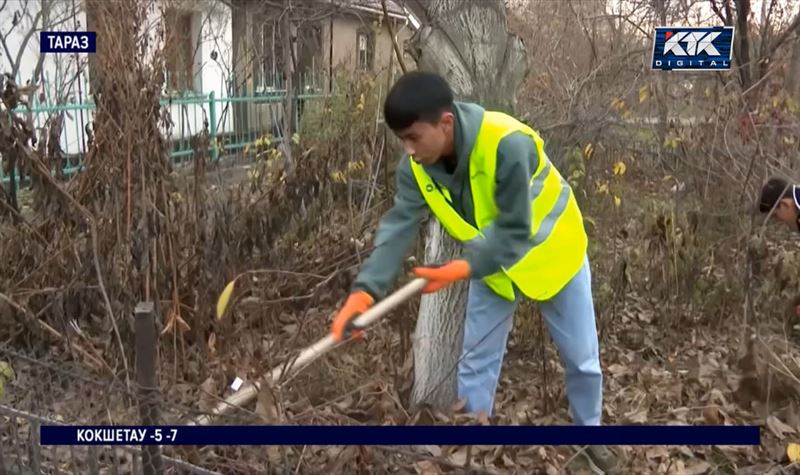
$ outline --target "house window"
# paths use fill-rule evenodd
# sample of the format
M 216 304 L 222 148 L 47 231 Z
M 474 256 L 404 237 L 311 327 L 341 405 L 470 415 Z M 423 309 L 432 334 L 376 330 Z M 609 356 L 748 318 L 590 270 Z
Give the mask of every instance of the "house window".
M 281 88 L 281 80 L 283 72 L 283 45 L 281 39 L 281 32 L 279 23 L 276 21 L 266 21 L 260 24 L 260 31 L 258 44 L 257 59 L 255 67 L 254 82 L 257 90 L 261 92 L 266 92 L 273 91 Z
M 357 33 L 357 43 L 356 47 L 357 57 L 357 65 L 359 70 L 372 70 L 374 54 L 374 39 L 373 35 L 366 31 L 362 30 Z
M 172 10 L 166 13 L 164 25 L 166 44 L 165 51 L 166 55 L 165 62 L 167 78 L 167 88 L 172 91 L 181 92 L 193 89 L 194 79 L 194 58 L 195 46 L 192 33 L 193 12 Z

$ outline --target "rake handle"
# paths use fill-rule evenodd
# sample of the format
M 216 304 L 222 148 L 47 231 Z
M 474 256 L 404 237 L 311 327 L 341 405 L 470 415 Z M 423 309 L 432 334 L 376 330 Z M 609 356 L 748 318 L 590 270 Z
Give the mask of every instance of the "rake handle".
M 353 324 L 361 328 L 366 328 L 375 322 L 397 306 L 405 301 L 421 290 L 428 281 L 422 278 L 416 278 L 373 306 L 353 320 Z M 281 364 L 262 377 L 273 383 L 277 381 L 285 374 L 289 374 L 297 368 L 301 368 L 315 360 L 329 351 L 337 344 L 330 333 L 305 349 L 288 365 Z M 256 396 L 260 388 L 259 380 L 246 383 L 236 392 L 217 405 L 209 414 L 203 415 L 188 423 L 188 425 L 208 425 L 211 421 L 212 417 L 226 413 L 235 407 L 240 407 L 248 402 Z

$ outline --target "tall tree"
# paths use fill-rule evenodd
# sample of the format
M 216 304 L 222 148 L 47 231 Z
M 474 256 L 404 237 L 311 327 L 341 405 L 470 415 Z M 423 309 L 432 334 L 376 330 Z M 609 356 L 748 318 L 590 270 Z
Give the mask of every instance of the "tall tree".
M 30 48 L 37 43 L 39 32 L 58 29 L 61 25 L 75 20 L 76 8 L 68 2 L 56 2 L 52 0 L 43 0 L 39 2 L 20 2 L 0 0 L 0 74 L 7 75 L 8 83 L 12 83 L 25 95 L 32 96 L 41 84 L 46 53 L 37 53 L 37 59 L 32 71 L 24 67 L 23 59 L 35 53 L 35 48 Z M 8 196 L 9 205 L 18 212 L 17 193 L 17 166 L 24 174 L 24 163 L 18 163 L 16 155 L 8 154 L 2 167 L 9 178 L 8 192 L 0 191 L 0 195 Z M 59 91 L 49 85 L 43 86 L 50 89 L 49 94 L 60 98 L 65 92 L 70 93 L 82 66 L 78 66 L 70 77 L 55 77 L 56 84 L 62 83 Z M 30 137 L 32 142 L 38 140 L 33 125 L 33 114 L 29 109 L 26 114 L 26 125 L 31 131 Z M 67 61 L 55 59 L 56 72 L 68 68 Z
M 739 81 L 741 88 L 746 94 L 745 99 L 751 110 L 755 110 L 759 95 L 765 84 L 763 80 L 774 65 L 772 60 L 779 48 L 800 30 L 800 11 L 791 12 L 787 18 L 788 22 L 782 27 L 778 25 L 779 10 L 777 2 L 765 2 L 762 7 L 760 31 L 752 31 L 755 27 L 750 20 L 752 11 L 751 0 L 709 0 L 712 8 L 717 16 L 727 25 L 736 27 L 734 38 L 734 57 L 739 66 Z M 758 41 L 757 47 L 753 45 L 754 33 Z
M 458 99 L 475 101 L 487 108 L 513 113 L 516 105 L 516 92 L 527 73 L 528 66 L 525 48 L 519 37 L 509 32 L 504 2 L 500 0 L 465 1 L 461 0 L 407 0 L 406 5 L 422 21 L 422 26 L 411 42 L 411 53 L 419 69 L 438 73 L 448 80 Z M 412 406 L 423 404 L 447 410 L 456 400 L 457 390 L 455 369 L 460 355 L 466 302 L 466 283 L 460 283 L 440 292 L 422 297 L 414 344 L 415 377 L 411 397 Z M 431 220 L 427 230 L 425 263 L 444 262 L 454 257 L 458 252 L 457 244 L 443 230 L 436 220 Z
M 791 57 L 788 70 L 786 75 L 788 92 L 798 101 L 800 101 L 800 27 L 798 27 L 795 33 L 795 37 L 792 44 L 792 48 Z

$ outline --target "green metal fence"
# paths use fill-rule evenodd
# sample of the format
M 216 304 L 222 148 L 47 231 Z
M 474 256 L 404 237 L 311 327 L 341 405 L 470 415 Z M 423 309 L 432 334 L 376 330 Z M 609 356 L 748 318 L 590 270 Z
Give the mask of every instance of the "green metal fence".
M 207 94 L 187 93 L 168 96 L 161 99 L 160 104 L 169 114 L 172 124 L 171 130 L 165 128 L 161 132 L 171 139 L 171 158 L 174 166 L 190 160 L 193 152 L 192 137 L 201 132 L 207 121 L 211 138 L 209 152 L 213 161 L 238 154 L 264 136 L 271 135 L 273 143 L 281 141 L 283 112 L 286 92 L 277 79 L 269 82 L 271 87 L 254 88 L 251 80 L 248 87 L 240 89 L 233 94 L 220 96 L 214 91 Z M 56 103 L 46 97 L 35 97 L 30 111 L 38 139 L 42 141 L 41 132 L 48 118 L 55 115 L 63 117 L 60 144 L 63 157 L 63 175 L 70 177 L 80 170 L 87 152 L 88 130 L 93 125 L 95 105 L 92 101 L 80 102 L 63 101 Z M 294 123 L 293 130 L 297 131 L 304 106 L 308 101 L 326 96 L 326 80 L 318 75 L 305 75 L 296 89 Z M 0 181 L 6 184 L 9 180 L 0 166 Z M 20 107 L 14 111 L 24 117 L 29 111 L 24 107 Z M 83 94 L 87 96 L 88 84 L 84 83 Z M 220 87 L 223 92 L 231 87 Z

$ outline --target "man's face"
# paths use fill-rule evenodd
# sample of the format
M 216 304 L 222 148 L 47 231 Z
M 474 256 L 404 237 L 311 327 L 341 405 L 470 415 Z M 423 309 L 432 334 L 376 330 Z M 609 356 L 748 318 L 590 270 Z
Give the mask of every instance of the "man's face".
M 406 129 L 396 133 L 403 142 L 405 152 L 411 156 L 415 162 L 425 165 L 430 165 L 436 162 L 443 156 L 452 152 L 452 138 L 454 115 L 450 112 L 444 112 L 436 124 L 420 121 L 416 122 Z
M 791 198 L 782 198 L 779 202 L 774 211 L 773 216 L 779 221 L 788 224 L 795 224 L 798 217 L 798 211 L 793 199 Z

